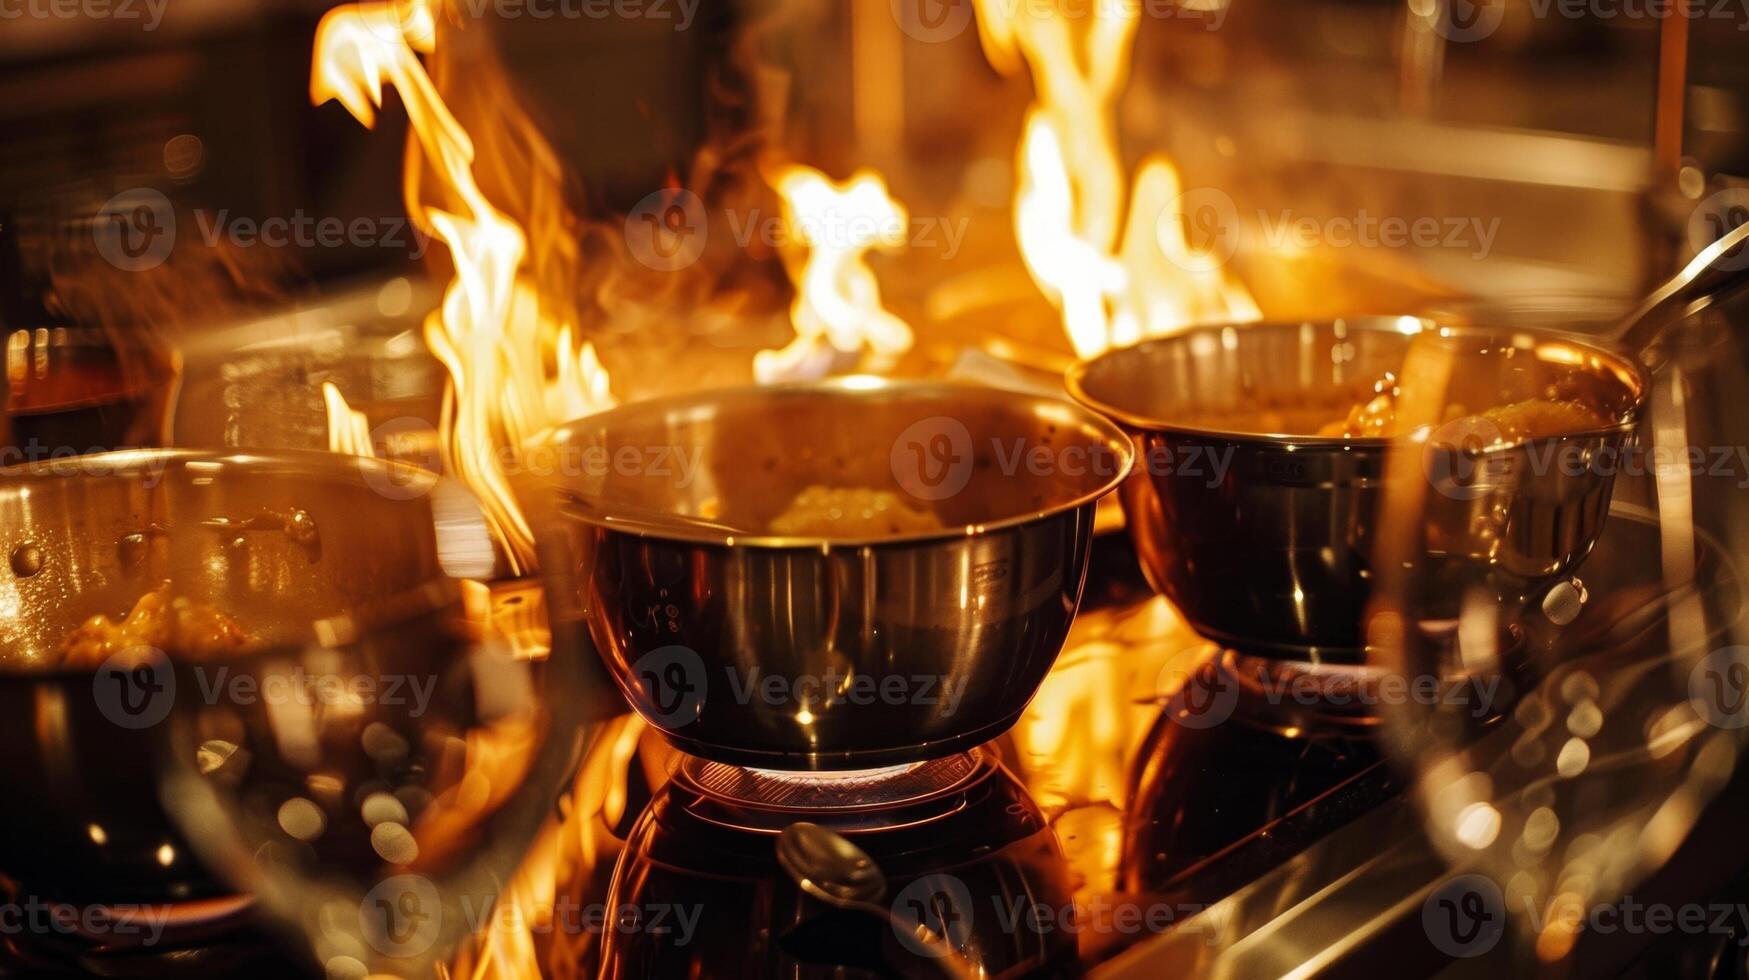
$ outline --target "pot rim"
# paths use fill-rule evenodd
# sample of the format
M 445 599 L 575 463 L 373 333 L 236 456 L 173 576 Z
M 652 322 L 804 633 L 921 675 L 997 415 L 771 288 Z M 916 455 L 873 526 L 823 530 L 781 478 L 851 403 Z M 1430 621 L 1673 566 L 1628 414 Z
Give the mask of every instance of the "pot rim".
M 75 477 L 161 477 L 172 467 L 195 465 L 243 466 L 260 473 L 341 478 L 368 487 L 372 469 L 383 476 L 417 481 L 416 492 L 409 491 L 408 497 L 422 496 L 447 478 L 409 463 L 312 449 L 266 449 L 132 448 L 22 462 L 0 467 L 0 494 L 10 486 Z
M 845 375 L 818 381 L 724 387 L 640 401 L 563 423 L 532 438 L 530 445 L 555 445 L 567 434 L 585 426 L 593 428 L 611 424 L 614 415 L 682 410 L 724 401 L 819 395 L 846 398 L 877 394 L 904 396 L 909 394 L 958 395 L 1072 412 L 1076 423 L 1097 433 L 1101 444 L 1119 461 L 1112 474 L 1093 489 L 1043 508 L 980 522 L 902 534 L 869 536 L 781 535 L 755 532 L 742 534 L 677 520 L 673 523 L 575 511 L 567 512 L 565 518 L 605 530 L 670 541 L 759 550 L 804 550 L 824 553 L 836 549 L 927 545 L 969 539 L 1038 523 L 1093 504 L 1122 485 L 1134 467 L 1136 452 L 1133 440 L 1112 420 L 1072 400 L 988 385 L 939 380 L 900 379 L 866 375 Z
M 1607 362 L 1607 370 L 1632 394 L 1632 402 L 1613 424 L 1547 436 L 1534 437 L 1488 448 L 1488 453 L 1505 452 L 1543 441 L 1613 436 L 1635 428 L 1651 391 L 1650 375 L 1641 363 L 1598 342 L 1603 338 L 1538 329 L 1443 325 L 1421 317 L 1370 315 L 1357 317 L 1202 324 L 1168 336 L 1153 338 L 1111 349 L 1076 362 L 1065 373 L 1065 387 L 1080 404 L 1115 420 L 1139 434 L 1169 434 L 1292 452 L 1301 449 L 1380 450 L 1409 441 L 1402 437 L 1348 437 L 1230 430 L 1181 424 L 1129 411 L 1090 394 L 1084 382 L 1093 366 L 1144 348 L 1181 343 L 1191 336 L 1214 335 L 1230 330 L 1280 330 L 1310 327 L 1333 327 L 1360 332 L 1389 333 L 1408 337 L 1433 329 L 1444 337 L 1496 338 L 1529 343 L 1558 343 L 1578 348 Z

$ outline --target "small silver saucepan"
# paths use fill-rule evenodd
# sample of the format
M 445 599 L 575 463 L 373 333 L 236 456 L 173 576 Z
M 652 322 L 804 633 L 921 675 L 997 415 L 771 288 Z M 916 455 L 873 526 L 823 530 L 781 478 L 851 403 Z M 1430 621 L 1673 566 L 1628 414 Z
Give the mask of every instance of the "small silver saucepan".
M 173 580 L 180 596 L 211 602 L 255 635 L 262 652 L 228 657 L 219 666 L 235 677 L 284 649 L 341 663 L 349 670 L 407 647 L 433 659 L 456 651 L 441 625 L 461 608 L 444 565 L 438 503 L 455 499 L 430 474 L 402 465 L 325 453 L 286 451 L 230 454 L 195 450 L 131 450 L 0 469 L 0 651 L 0 777 L 21 802 L 0 813 L 0 875 L 42 899 L 77 904 L 224 902 L 231 889 L 214 878 L 160 802 L 172 705 L 192 713 L 220 700 L 186 678 L 180 693 L 164 672 L 151 671 L 139 685 L 131 669 L 65 665 L 56 651 L 64 636 L 95 613 L 119 619 L 144 595 Z
M 1433 617 L 1454 614 L 1461 595 L 1480 580 L 1512 610 L 1539 599 L 1552 583 L 1571 574 L 1593 546 L 1608 512 L 1615 468 L 1605 464 L 1632 436 L 1651 384 L 1636 355 L 1691 306 L 1749 279 L 1749 270 L 1722 269 L 1719 259 L 1749 240 L 1746 226 L 1718 241 L 1640 305 L 1605 343 L 1546 331 L 1447 327 L 1412 317 L 1364 317 L 1320 323 L 1281 322 L 1204 327 L 1105 353 L 1071 367 L 1066 382 L 1073 397 L 1117 421 L 1136 441 L 1139 463 L 1119 493 L 1144 571 L 1201 635 L 1255 655 L 1350 663 L 1364 660 L 1363 623 L 1375 572 L 1372 564 L 1389 448 L 1409 444 L 1423 454 L 1425 538 L 1434 592 L 1427 600 Z M 1398 386 L 1393 400 L 1403 438 L 1311 434 L 1382 392 L 1381 379 Z M 1487 409 L 1533 402 L 1581 406 L 1580 420 L 1546 420 L 1542 430 L 1488 415 Z
M 684 752 L 737 765 L 790 770 L 847 770 L 914 763 L 970 749 L 1012 726 L 1054 662 L 1079 602 L 1090 554 L 1096 502 L 1121 482 L 1131 465 L 1131 444 L 1116 426 L 1069 401 L 975 386 L 851 377 L 813 384 L 736 388 L 639 403 L 578 420 L 548 436 L 548 458 L 565 475 L 541 489 L 559 502 L 541 560 L 555 600 L 554 630 L 588 629 L 616 682 L 639 713 Z M 885 494 L 896 509 L 926 514 L 933 527 L 890 530 L 849 524 L 850 515 L 825 510 L 810 527 L 787 527 L 780 515 L 819 486 Z
M 477 505 L 462 487 L 406 464 L 317 452 L 220 452 L 175 449 L 102 453 L 0 470 L 0 742 L 0 781 L 12 795 L 0 814 L 0 895 L 129 921 L 141 908 L 163 931 L 101 929 L 24 937 L 18 945 L 29 957 L 105 975 L 142 975 L 161 968 L 228 976 L 232 969 L 203 962 L 206 950 L 230 949 L 258 906 L 269 918 L 304 926 L 335 907 L 358 909 L 366 890 L 414 872 L 439 897 L 489 893 L 515 867 L 573 767 L 586 690 L 567 652 L 546 653 L 532 616 L 527 647 L 488 635 L 455 577 L 490 570 L 491 541 Z M 419 912 L 447 931 L 421 932 L 422 945 L 381 946 L 355 914 L 351 946 L 405 962 L 437 953 L 459 935 L 463 917 L 453 904 Z M 96 638 L 87 619 L 97 614 L 130 625 Z

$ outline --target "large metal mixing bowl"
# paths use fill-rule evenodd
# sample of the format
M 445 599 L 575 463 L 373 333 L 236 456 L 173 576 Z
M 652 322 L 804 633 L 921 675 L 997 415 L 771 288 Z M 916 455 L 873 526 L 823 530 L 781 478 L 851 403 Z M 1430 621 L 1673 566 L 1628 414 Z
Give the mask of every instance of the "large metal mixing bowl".
M 126 688 L 133 672 L 57 665 L 56 648 L 68 631 L 96 613 L 119 619 L 143 595 L 170 581 L 179 595 L 214 604 L 268 646 L 326 650 L 334 657 L 380 656 L 388 646 L 427 647 L 455 592 L 443 565 L 480 540 L 434 477 L 410 467 L 323 453 L 224 454 L 141 449 L 0 469 L 0 644 L 0 774 L 12 801 L 0 811 L 0 872 L 30 896 L 76 903 L 182 902 L 226 894 L 229 889 L 213 880 L 159 803 L 166 713 L 174 701 L 193 703 L 205 695 L 193 682 L 177 693 L 162 675 L 137 691 Z M 367 642 L 375 627 L 392 623 L 391 643 Z M 233 677 L 248 670 L 239 662 L 228 664 Z
M 778 769 L 847 770 L 916 762 L 969 748 L 1006 731 L 1029 701 L 1057 655 L 1082 594 L 1097 500 L 1119 484 L 1133 462 L 1130 442 L 1117 427 L 1070 402 L 989 388 L 856 377 L 809 385 L 732 389 L 635 404 L 571 423 L 551 435 L 527 462 L 548 475 L 541 499 L 555 506 L 542 557 L 560 623 L 586 624 L 613 676 L 637 710 L 685 752 L 728 763 Z M 810 485 L 877 491 L 934 514 L 942 528 L 895 535 L 838 534 L 829 520 L 802 537 L 769 534 L 770 522 Z
M 1416 319 L 1375 317 L 1328 322 L 1211 326 L 1105 353 L 1070 369 L 1066 383 L 1076 399 L 1120 422 L 1135 439 L 1141 460 L 1119 495 L 1147 577 L 1204 637 L 1250 654 L 1359 663 L 1391 439 L 1306 436 L 1270 431 L 1255 424 L 1264 409 L 1304 415 L 1293 428 L 1342 417 L 1386 371 L 1400 372 L 1413 344 L 1439 352 L 1445 377 L 1433 409 L 1462 405 L 1470 412 L 1555 392 L 1593 406 L 1606 423 L 1594 429 L 1515 444 L 1495 444 L 1485 432 L 1459 431 L 1450 443 L 1433 437 L 1408 449 L 1425 455 L 1417 474 L 1428 479 L 1423 535 L 1433 573 L 1425 609 L 1431 617 L 1453 615 L 1467 587 L 1482 581 L 1509 605 L 1527 602 L 1583 561 L 1603 526 L 1621 448 L 1631 433 L 1650 385 L 1638 363 L 1577 339 L 1545 333 L 1438 328 Z

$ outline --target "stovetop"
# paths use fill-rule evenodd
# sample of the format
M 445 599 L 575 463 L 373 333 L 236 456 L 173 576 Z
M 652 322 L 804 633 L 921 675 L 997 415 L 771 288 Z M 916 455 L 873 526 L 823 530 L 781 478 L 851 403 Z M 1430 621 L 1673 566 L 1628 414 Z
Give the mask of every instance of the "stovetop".
M 452 976 L 944 976 L 958 963 L 980 963 L 988 975 L 1166 975 L 1396 972 L 1507 969 L 1520 946 L 1503 942 L 1470 959 L 1446 952 L 1422 912 L 1453 873 L 1372 723 L 1276 724 L 1225 703 L 1210 671 L 1223 653 L 1195 636 L 1143 580 L 1123 535 L 1100 535 L 1081 613 L 1054 669 L 1014 730 L 976 752 L 900 774 L 912 791 L 879 774 L 884 800 L 779 776 L 765 776 L 684 758 L 629 713 L 596 724 L 574 783 L 470 947 L 459 952 Z M 1658 625 L 1678 600 L 1703 606 L 1711 637 L 1737 620 L 1742 582 L 1719 546 L 1700 538 L 1694 588 L 1670 595 L 1644 556 L 1658 549 L 1659 530 L 1648 511 L 1622 503 L 1582 573 L 1592 598 L 1577 620 L 1561 629 L 1563 668 L 1580 669 L 1598 657 L 1617 667 L 1672 657 Z M 775 860 L 776 831 L 799 819 L 837 829 L 871 856 L 887 881 L 881 914 L 835 909 L 801 891 Z M 198 962 L 298 973 L 298 961 L 251 938 L 151 954 L 150 959 L 87 958 L 81 970 L 163 976 Z M 1699 848 L 1707 875 L 1681 871 L 1677 894 L 1733 886 L 1749 855 L 1738 834 L 1703 823 L 1670 866 Z M 920 925 L 947 939 L 957 952 L 947 960 L 910 937 Z M 1524 737 L 1520 718 L 1510 715 L 1483 739 L 1504 745 Z M 1664 952 L 1656 946 L 1609 952 L 1608 970 Z M 1657 787 L 1630 766 L 1609 776 L 1618 785 Z M 0 965 L 0 974 L 45 975 L 43 963 Z M 1749 794 L 1734 784 L 1714 812 Z M 1530 686 L 1523 701 L 1548 693 Z
M 755 814 L 737 806 L 696 760 L 685 760 L 630 715 L 603 724 L 560 819 L 529 862 L 556 897 L 542 914 L 596 908 L 627 918 L 567 935 L 559 928 L 490 934 L 463 967 L 523 946 L 548 976 L 682 976 L 708 974 L 811 976 L 941 975 L 951 971 L 904 935 L 921 923 L 993 975 L 1131 974 L 1236 969 L 1235 975 L 1397 967 L 1431 974 L 1454 962 L 1422 923 L 1422 906 L 1451 873 L 1371 722 L 1281 723 L 1222 706 L 1219 689 L 1197 691 L 1222 653 L 1197 637 L 1144 583 L 1122 535 L 1100 536 L 1083 609 L 1055 669 L 1014 730 L 958 765 L 949 789 L 882 806 L 852 792 L 837 809 L 798 802 L 794 791 Z M 1668 600 L 1643 556 L 1657 549 L 1659 531 L 1648 512 L 1624 503 L 1582 573 L 1592 599 L 1577 620 L 1559 629 L 1563 668 L 1601 659 L 1655 662 L 1671 656 L 1657 628 Z M 785 822 L 804 819 L 840 830 L 870 854 L 886 878 L 892 921 L 833 909 L 802 894 L 775 861 L 775 833 Z M 1697 563 L 1700 597 L 1715 633 L 1735 621 L 1743 598 L 1736 572 L 1717 547 L 1704 542 Z M 1485 737 L 1499 743 L 1524 737 L 1509 712 Z M 1514 945 L 1502 942 L 1492 956 L 1511 956 Z M 1633 784 L 1632 769 L 1610 777 Z M 660 915 L 670 929 L 646 928 Z

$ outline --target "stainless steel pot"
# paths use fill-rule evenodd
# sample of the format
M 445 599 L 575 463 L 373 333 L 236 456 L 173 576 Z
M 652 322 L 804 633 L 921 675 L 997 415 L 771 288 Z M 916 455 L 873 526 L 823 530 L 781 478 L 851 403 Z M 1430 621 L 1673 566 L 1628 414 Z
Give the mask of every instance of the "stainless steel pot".
M 1553 331 L 1458 328 L 1409 317 L 1213 326 L 1109 352 L 1071 367 L 1065 380 L 1074 397 L 1125 424 L 1144 460 L 1120 497 L 1146 573 L 1204 636 L 1244 652 L 1300 659 L 1361 662 L 1363 619 L 1378 573 L 1373 554 L 1381 536 L 1400 531 L 1395 547 L 1411 547 L 1423 573 L 1416 607 L 1428 621 L 1453 619 L 1460 601 L 1478 587 L 1494 591 L 1509 615 L 1583 560 L 1601 531 L 1621 453 L 1644 406 L 1650 383 L 1640 359 L 1675 322 L 1749 281 L 1737 254 L 1749 244 L 1749 226 L 1743 224 L 1706 247 L 1623 318 L 1605 340 L 1613 349 Z M 1405 439 L 1306 436 L 1372 396 L 1371 387 L 1389 372 L 1402 376 L 1403 396 L 1395 402 Z M 1599 421 L 1589 425 L 1556 424 L 1553 438 L 1509 438 L 1479 413 L 1496 406 L 1553 399 L 1582 402 Z M 1390 469 L 1397 484 L 1390 513 L 1383 512 L 1387 451 L 1394 445 L 1421 460 Z
M 142 595 L 170 580 L 177 594 L 212 603 L 248 629 L 269 650 L 324 657 L 332 670 L 365 671 L 382 659 L 458 649 L 435 641 L 456 593 L 444 568 L 444 534 L 463 534 L 434 477 L 410 467 L 323 453 L 224 454 L 198 451 L 141 450 L 85 456 L 0 470 L 0 632 L 0 775 L 15 802 L 0 811 L 0 871 L 31 896 L 74 903 L 183 902 L 227 893 L 194 855 L 190 840 L 159 804 L 172 709 L 206 708 L 200 684 L 164 669 L 135 690 L 133 668 L 65 667 L 56 663 L 55 649 L 69 630 L 94 614 L 122 617 Z M 253 655 L 224 662 L 232 677 L 254 671 Z
M 1425 541 L 1435 567 L 1429 614 L 1453 613 L 1466 585 L 1483 580 L 1510 604 L 1522 604 L 1578 566 L 1594 543 L 1607 513 L 1615 468 L 1605 464 L 1629 439 L 1649 387 L 1638 362 L 1579 340 L 1545 334 L 1442 328 L 1416 319 L 1374 317 L 1319 323 L 1271 323 L 1207 327 L 1109 352 L 1070 369 L 1066 383 L 1076 399 L 1120 422 L 1135 440 L 1141 461 L 1120 494 L 1145 573 L 1202 635 L 1235 649 L 1265 656 L 1349 662 L 1364 660 L 1362 628 L 1375 570 L 1371 561 L 1391 439 L 1310 436 L 1270 431 L 1248 423 L 1268 408 L 1313 405 L 1320 418 L 1337 419 L 1387 371 L 1400 371 L 1413 345 L 1438 351 L 1444 376 L 1435 402 L 1474 411 L 1555 391 L 1593 406 L 1606 423 L 1590 430 L 1502 446 L 1487 438 L 1431 439 L 1408 448 L 1425 456 L 1422 472 L 1435 492 L 1427 494 Z
M 1119 484 L 1133 462 L 1129 440 L 1115 426 L 1069 402 L 989 388 L 856 377 L 809 385 L 732 389 L 635 404 L 568 424 L 545 441 L 541 499 L 552 514 L 541 557 L 561 622 L 587 629 L 632 706 L 682 750 L 711 759 L 765 768 L 843 770 L 916 762 L 970 748 L 1007 730 L 1033 695 L 1058 653 L 1081 596 L 1097 500 Z M 885 536 L 836 533 L 829 521 L 809 535 L 786 537 L 764 531 L 804 487 L 875 489 L 937 516 L 941 529 Z

